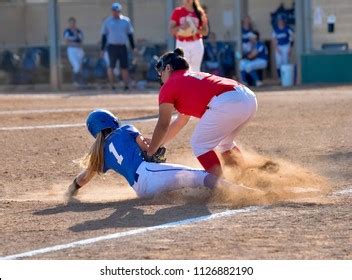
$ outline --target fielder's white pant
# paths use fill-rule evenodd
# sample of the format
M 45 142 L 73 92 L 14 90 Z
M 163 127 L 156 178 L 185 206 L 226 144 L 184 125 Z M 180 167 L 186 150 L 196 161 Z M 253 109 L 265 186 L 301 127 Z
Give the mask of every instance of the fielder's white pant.
M 190 70 L 196 71 L 200 71 L 202 61 L 204 53 L 204 46 L 203 41 L 204 40 L 200 39 L 199 40 L 191 41 L 182 41 L 176 40 L 176 48 L 179 48 L 183 49 L 184 53 L 184 58 L 186 59 L 190 66 Z
M 257 109 L 257 102 L 255 94 L 250 89 L 242 85 L 235 88 L 235 90 L 223 93 L 221 95 L 213 97 L 208 105 L 209 108 L 200 119 L 199 123 L 197 124 L 191 139 L 191 143 L 194 155 L 197 157 L 207 152 L 215 149 L 221 153 L 230 150 L 236 146 L 234 139 L 242 128 L 255 116 Z
M 176 164 L 164 163 L 159 164 L 147 162 L 142 162 L 136 172 L 139 176 L 137 182 L 132 187 L 139 197 L 149 197 L 162 192 L 184 188 L 195 188 L 204 186 L 204 180 L 208 173 L 201 169 L 195 169 L 185 166 Z
M 265 59 L 259 58 L 257 58 L 253 60 L 243 59 L 240 60 L 240 71 L 244 71 L 248 73 L 249 73 L 254 70 L 265 69 L 267 66 L 267 62 Z
M 68 47 L 67 49 L 67 53 L 69 61 L 72 67 L 74 73 L 79 73 L 81 69 L 82 61 L 83 61 L 84 53 L 83 49 L 78 47 Z
M 276 53 L 275 51 L 276 67 L 278 69 L 280 69 L 282 65 L 290 63 L 289 62 L 289 53 L 291 48 L 290 44 L 286 44 L 288 45 L 278 45 L 277 48 Z

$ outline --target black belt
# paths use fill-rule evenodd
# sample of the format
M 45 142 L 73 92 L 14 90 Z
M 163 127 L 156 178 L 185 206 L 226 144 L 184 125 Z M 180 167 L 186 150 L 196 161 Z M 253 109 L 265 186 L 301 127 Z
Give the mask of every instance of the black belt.
M 135 173 L 134 179 L 137 184 L 139 178 L 139 174 L 137 173 Z
M 122 47 L 123 45 L 123 47 L 127 45 L 125 44 L 107 44 L 110 46 Z
M 230 91 L 227 91 L 223 92 L 215 96 L 220 96 L 222 94 L 226 92 L 228 92 Z M 211 108 L 208 106 L 206 106 L 207 111 L 209 109 Z M 236 88 L 234 88 L 234 91 L 236 91 Z

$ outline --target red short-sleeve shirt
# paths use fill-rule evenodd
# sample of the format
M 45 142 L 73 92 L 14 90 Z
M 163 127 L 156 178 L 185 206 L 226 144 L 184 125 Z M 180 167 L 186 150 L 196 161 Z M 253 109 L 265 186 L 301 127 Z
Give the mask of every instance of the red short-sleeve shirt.
M 173 104 L 177 111 L 183 114 L 200 118 L 205 112 L 210 101 L 213 97 L 225 92 L 233 90 L 240 84 L 237 81 L 202 72 L 197 72 L 181 70 L 173 72 L 168 80 L 161 88 L 159 95 L 159 104 L 168 103 Z
M 187 17 L 190 17 L 197 28 L 199 31 L 202 27 L 202 25 L 200 25 L 200 22 L 195 12 L 188 11 L 185 7 L 178 7 L 176 8 L 175 8 L 171 16 L 171 20 L 175 21 L 177 26 L 181 25 L 185 22 Z M 194 36 L 186 36 L 188 37 L 176 35 L 178 36 L 175 37 L 180 40 L 192 41 L 193 40 L 202 38 L 202 34 L 198 33 Z M 203 14 L 203 18 L 205 22 L 203 22 L 203 24 L 207 24 L 207 19 L 205 14 Z

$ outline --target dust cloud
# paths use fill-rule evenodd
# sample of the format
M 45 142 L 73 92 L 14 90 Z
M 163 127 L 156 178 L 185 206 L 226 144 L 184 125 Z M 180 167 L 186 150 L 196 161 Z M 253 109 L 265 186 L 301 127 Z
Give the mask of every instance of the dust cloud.
M 224 176 L 227 182 L 220 182 L 218 187 L 214 190 L 210 191 L 203 188 L 194 189 L 186 188 L 182 190 L 175 191 L 160 195 L 155 199 L 159 202 L 178 202 L 207 203 L 213 205 L 224 206 L 236 208 L 254 205 L 272 205 L 286 202 L 324 204 L 330 202 L 327 196 L 330 190 L 329 182 L 323 177 L 296 164 L 291 163 L 286 160 L 267 156 L 263 156 L 251 151 L 242 149 L 243 158 L 239 161 L 234 155 L 232 159 L 239 163 L 236 167 L 231 167 L 224 165 Z M 188 158 L 183 157 L 186 161 Z M 188 159 L 189 163 L 192 159 Z

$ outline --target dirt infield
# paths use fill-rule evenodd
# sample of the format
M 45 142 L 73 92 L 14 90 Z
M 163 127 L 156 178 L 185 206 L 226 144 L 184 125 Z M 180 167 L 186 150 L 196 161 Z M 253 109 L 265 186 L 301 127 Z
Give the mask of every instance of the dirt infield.
M 229 193 L 224 192 L 203 202 L 194 199 L 194 193 L 179 193 L 148 200 L 137 199 L 133 191 L 121 177 L 111 173 L 97 179 L 82 189 L 78 197 L 79 202 L 65 205 L 62 198 L 63 193 L 80 169 L 78 163 L 93 141 L 83 126 L 87 112 L 96 107 L 109 108 L 123 119 L 151 117 L 157 115 L 157 94 L 106 95 L 97 93 L 44 95 L 0 95 L 0 141 L 1 167 L 0 171 L 1 227 L 0 253 L 2 257 L 81 240 L 118 233 L 120 237 L 85 245 L 56 250 L 25 257 L 36 259 L 352 259 L 352 253 L 352 109 L 352 86 L 337 87 L 258 93 L 259 110 L 255 120 L 244 129 L 237 140 L 247 159 L 254 165 L 242 172 L 227 170 L 228 179 L 268 191 L 273 195 L 261 203 Z M 199 167 L 198 163 L 191 153 L 189 140 L 196 121 L 192 121 L 168 148 L 168 161 Z M 252 205 L 257 205 L 247 211 L 208 220 L 201 218 Z M 145 122 L 133 122 L 143 133 L 150 136 L 156 122 L 152 120 Z M 177 223 L 171 227 L 146 229 L 170 223 Z M 49 127 L 64 124 L 68 127 Z M 180 221 L 191 221 L 183 226 Z M 37 126 L 50 125 L 44 129 Z

